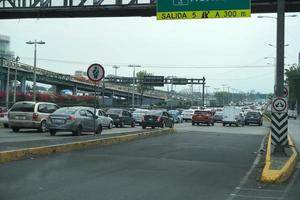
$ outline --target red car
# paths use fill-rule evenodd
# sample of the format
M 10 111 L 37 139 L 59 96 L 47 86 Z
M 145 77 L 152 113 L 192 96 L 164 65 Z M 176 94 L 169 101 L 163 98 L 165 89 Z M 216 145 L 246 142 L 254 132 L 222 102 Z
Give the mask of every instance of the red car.
M 196 125 L 203 124 L 207 124 L 209 127 L 210 125 L 214 126 L 214 124 L 213 113 L 210 111 L 200 110 L 196 110 L 193 115 L 192 118 L 192 125 L 198 124 Z

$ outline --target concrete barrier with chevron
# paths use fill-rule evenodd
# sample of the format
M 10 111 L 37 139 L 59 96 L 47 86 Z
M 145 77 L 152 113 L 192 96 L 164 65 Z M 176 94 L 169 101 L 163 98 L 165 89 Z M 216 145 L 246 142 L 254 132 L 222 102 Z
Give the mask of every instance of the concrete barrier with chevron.
M 272 121 L 271 128 L 272 133 L 271 137 L 272 143 L 274 145 L 286 146 L 288 143 L 288 135 L 287 137 L 288 131 L 288 114 L 286 113 L 279 113 L 273 112 L 271 116 L 271 123 Z

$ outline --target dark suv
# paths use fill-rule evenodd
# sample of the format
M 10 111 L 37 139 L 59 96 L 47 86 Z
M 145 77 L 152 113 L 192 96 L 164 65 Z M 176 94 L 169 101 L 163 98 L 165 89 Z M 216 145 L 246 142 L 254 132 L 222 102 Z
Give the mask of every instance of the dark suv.
M 131 127 L 135 127 L 135 121 L 131 113 L 128 111 L 124 109 L 117 109 L 111 108 L 106 112 L 108 116 L 112 118 L 115 126 L 118 127 L 120 126 L 121 128 L 125 126 L 123 125 L 130 125 Z
M 263 118 L 260 112 L 256 111 L 251 111 L 247 112 L 245 119 L 245 125 L 254 124 L 258 124 L 256 125 L 262 126 L 263 122 Z

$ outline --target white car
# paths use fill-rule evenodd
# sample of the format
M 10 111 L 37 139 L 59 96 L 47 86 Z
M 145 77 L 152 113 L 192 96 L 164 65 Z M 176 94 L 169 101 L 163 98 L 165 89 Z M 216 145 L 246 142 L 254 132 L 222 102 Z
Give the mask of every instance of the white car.
M 292 118 L 297 119 L 297 111 L 293 110 L 288 110 L 288 118 Z
M 106 112 L 101 109 L 96 109 L 96 114 L 101 121 L 102 126 L 104 127 L 108 127 L 108 129 L 111 129 L 113 126 L 113 119 L 106 114 Z
M 188 110 L 183 110 L 182 113 L 182 117 L 185 122 L 193 120 L 192 119 L 192 117 L 195 111 L 195 110 L 190 109 Z
M 7 128 L 9 127 L 8 122 L 8 112 L 7 111 L 5 112 L 1 112 L 0 115 L 0 124 L 3 124 L 4 127 Z

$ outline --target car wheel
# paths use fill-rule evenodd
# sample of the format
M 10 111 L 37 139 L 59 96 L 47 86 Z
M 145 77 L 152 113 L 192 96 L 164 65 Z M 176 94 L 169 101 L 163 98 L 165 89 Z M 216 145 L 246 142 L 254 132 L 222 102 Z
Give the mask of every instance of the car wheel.
M 113 125 L 113 123 L 111 121 L 108 126 L 108 129 L 112 129 Z
M 214 126 L 214 123 L 210 124 L 213 126 Z
M 95 133 L 96 134 L 101 134 L 103 129 L 102 126 L 103 125 L 99 125 Z
M 162 121 L 161 128 L 164 128 L 165 127 L 165 123 L 163 122 Z
M 195 124 L 193 121 L 192 123 L 193 127 Z
M 131 125 L 132 128 L 136 127 L 135 126 L 135 122 L 133 121 Z
M 82 126 L 80 126 L 82 125 L 78 126 L 76 130 L 72 132 L 74 134 L 72 135 L 79 136 L 80 136 L 82 131 Z
M 43 133 L 46 132 L 47 128 L 46 127 L 46 122 L 47 121 L 43 120 L 40 125 L 40 129 L 39 127 L 38 131 Z
M 20 128 L 14 127 L 12 127 L 12 131 L 15 132 L 19 132 Z
M 153 129 L 155 129 L 155 126 L 150 127 Z
M 142 129 L 146 129 L 146 126 L 142 126 Z
M 225 126 L 224 122 L 222 125 Z
M 120 125 L 121 128 L 125 127 L 124 126 L 124 121 L 122 121 Z
M 4 124 L 4 128 L 8 128 L 10 126 L 8 124 Z
M 51 136 L 55 136 L 56 134 L 56 130 L 50 129 L 49 131 Z
M 169 126 L 169 128 L 173 128 L 174 124 L 171 122 Z
M 207 123 L 207 126 L 210 126 L 210 123 Z

